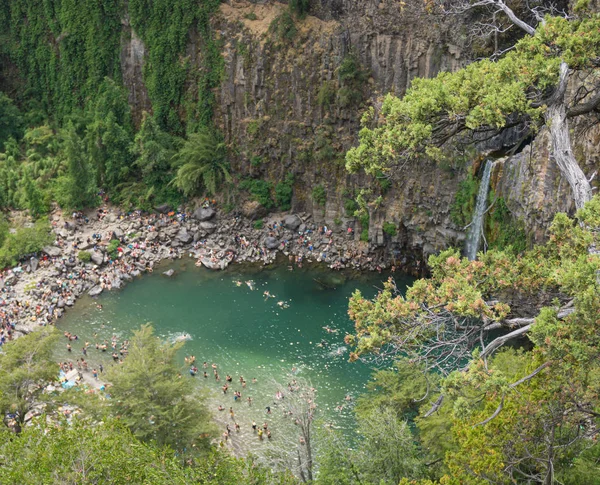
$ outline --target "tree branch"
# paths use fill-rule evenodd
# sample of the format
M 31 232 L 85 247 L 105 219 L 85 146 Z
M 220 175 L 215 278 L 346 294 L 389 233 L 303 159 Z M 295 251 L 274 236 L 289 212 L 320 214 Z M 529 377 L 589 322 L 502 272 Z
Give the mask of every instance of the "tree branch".
M 589 113 L 597 108 L 600 104 L 600 90 L 599 88 L 595 95 L 592 96 L 589 100 L 584 103 L 578 104 L 571 108 L 567 112 L 567 118 L 570 118 L 578 116 Z

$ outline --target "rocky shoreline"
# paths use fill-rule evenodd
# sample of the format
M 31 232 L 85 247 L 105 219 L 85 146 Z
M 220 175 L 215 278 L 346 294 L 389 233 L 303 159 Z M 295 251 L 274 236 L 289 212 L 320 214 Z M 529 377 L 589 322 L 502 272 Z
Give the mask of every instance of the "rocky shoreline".
M 192 212 L 168 212 L 168 207 L 159 207 L 153 214 L 125 213 L 115 207 L 105 207 L 93 213 L 64 214 L 57 210 L 50 217 L 55 237 L 54 244 L 44 248 L 42 254 L 0 275 L 0 319 L 4 340 L 28 333 L 41 325 L 52 324 L 85 293 L 95 297 L 103 292 L 121 288 L 126 283 L 146 272 L 151 272 L 161 261 L 193 256 L 199 264 L 215 270 L 225 269 L 229 264 L 244 263 L 272 264 L 283 255 L 291 266 L 317 262 L 336 270 L 348 268 L 370 272 L 390 268 L 414 273 L 422 269 L 420 263 L 409 258 L 397 262 L 381 248 L 371 252 L 368 244 L 360 241 L 352 229 L 317 227 L 306 214 L 272 214 L 258 223 L 238 215 L 228 214 L 206 204 Z M 172 271 L 165 271 L 165 276 L 172 276 Z

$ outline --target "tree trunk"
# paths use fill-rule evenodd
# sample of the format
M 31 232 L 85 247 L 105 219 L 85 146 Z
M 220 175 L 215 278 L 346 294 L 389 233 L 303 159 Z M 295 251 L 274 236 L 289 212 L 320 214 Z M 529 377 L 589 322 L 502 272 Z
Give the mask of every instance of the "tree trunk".
M 560 79 L 558 88 L 548 105 L 545 116 L 550 132 L 552 144 L 552 154 L 562 175 L 568 182 L 572 190 L 576 208 L 580 210 L 592 197 L 592 189 L 590 184 L 576 160 L 572 150 L 567 114 L 566 104 L 564 99 L 569 75 L 569 69 L 566 63 L 562 62 L 560 68 Z

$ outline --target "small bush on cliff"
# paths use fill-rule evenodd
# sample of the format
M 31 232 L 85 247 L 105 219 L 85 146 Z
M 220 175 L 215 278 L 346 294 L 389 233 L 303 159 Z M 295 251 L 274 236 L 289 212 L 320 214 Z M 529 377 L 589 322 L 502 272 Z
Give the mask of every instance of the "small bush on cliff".
M 239 185 L 239 189 L 248 191 L 251 195 L 252 199 L 260 203 L 264 208 L 270 209 L 274 207 L 274 203 L 271 194 L 273 188 L 271 183 L 264 180 L 256 179 L 245 179 Z
M 309 0 L 289 0 L 289 7 L 292 12 L 300 18 L 305 18 L 309 10 Z
M 91 261 L 91 253 L 88 251 L 79 251 L 78 255 L 78 259 L 84 263 L 87 263 Z
M 286 43 L 291 43 L 296 37 L 298 31 L 292 15 L 289 10 L 286 10 L 274 19 L 269 26 L 269 31 L 274 34 L 278 41 Z
M 394 224 L 387 221 L 383 223 L 382 229 L 384 233 L 390 236 L 395 236 L 397 233 L 397 226 Z
M 471 220 L 476 201 L 479 186 L 478 182 L 470 173 L 467 178 L 460 183 L 458 192 L 456 193 L 454 201 L 451 206 L 450 211 L 451 220 L 458 226 L 465 227 Z
M 344 57 L 338 69 L 338 74 L 341 86 L 338 92 L 338 104 L 343 108 L 360 104 L 363 98 L 363 93 L 362 91 L 364 83 L 368 80 L 368 72 L 362 68 L 356 52 L 352 51 Z
M 328 109 L 334 104 L 337 92 L 336 83 L 331 80 L 329 81 L 325 81 L 320 87 L 317 96 L 317 103 L 320 107 L 324 109 Z
M 285 211 L 290 210 L 293 191 L 294 176 L 291 172 L 286 176 L 285 180 L 279 183 L 275 187 L 275 194 L 276 202 L 280 210 Z
M 254 229 L 260 230 L 263 228 L 264 224 L 264 223 L 263 219 L 257 219 L 253 224 Z
M 313 188 L 312 195 L 312 197 L 315 203 L 319 206 L 324 206 L 326 202 L 326 192 L 323 186 L 322 185 L 318 185 Z

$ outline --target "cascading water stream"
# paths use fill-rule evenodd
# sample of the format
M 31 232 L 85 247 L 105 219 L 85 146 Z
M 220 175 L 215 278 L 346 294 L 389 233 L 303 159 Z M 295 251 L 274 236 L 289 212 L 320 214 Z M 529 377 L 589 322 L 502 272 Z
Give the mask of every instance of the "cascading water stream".
M 465 245 L 465 256 L 470 260 L 476 260 L 478 250 L 480 244 L 487 202 L 491 172 L 494 164 L 491 160 L 487 160 L 484 169 L 480 185 L 473 217 Z

